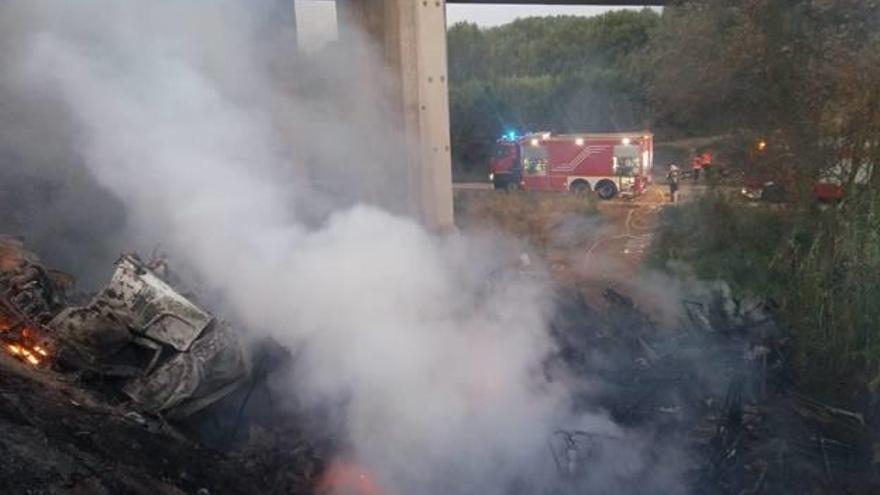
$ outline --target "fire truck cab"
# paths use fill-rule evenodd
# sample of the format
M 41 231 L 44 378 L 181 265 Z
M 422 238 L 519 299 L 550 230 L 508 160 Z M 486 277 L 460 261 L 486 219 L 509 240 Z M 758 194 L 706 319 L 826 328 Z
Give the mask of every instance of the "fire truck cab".
M 517 138 L 507 136 L 497 142 L 490 167 L 490 179 L 496 189 L 505 190 L 521 189 L 527 191 L 549 191 L 583 193 L 594 190 L 601 199 L 610 199 L 618 195 L 636 195 L 642 193 L 649 183 L 653 160 L 653 136 L 649 133 L 603 133 L 554 135 L 545 132 L 528 134 Z

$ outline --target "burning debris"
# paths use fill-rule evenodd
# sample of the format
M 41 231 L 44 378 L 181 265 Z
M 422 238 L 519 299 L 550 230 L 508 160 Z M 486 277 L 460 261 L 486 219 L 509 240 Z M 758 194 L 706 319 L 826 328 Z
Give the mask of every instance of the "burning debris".
M 249 372 L 243 350 L 228 324 L 217 319 L 179 293 L 134 255 L 122 255 L 108 285 L 84 306 L 64 306 L 63 292 L 73 284 L 70 278 L 48 269 L 17 240 L 6 237 L 0 239 L 0 275 L 2 336 L 7 352 L 37 367 L 50 357 L 49 349 L 56 349 L 55 362 L 62 368 L 90 372 L 101 376 L 120 380 L 120 390 L 146 412 L 173 418 L 185 417 L 219 400 L 244 383 Z
M 521 481 L 526 488 L 512 488 L 510 493 L 525 493 L 532 489 L 561 493 L 612 488 L 619 493 L 644 493 L 644 485 L 671 493 L 720 494 L 794 494 L 822 484 L 827 494 L 869 486 L 873 467 L 871 432 L 862 416 L 795 394 L 786 363 L 787 350 L 771 306 L 756 300 L 735 300 L 725 284 L 719 284 L 683 301 L 679 328 L 663 328 L 628 295 L 609 288 L 603 292 L 603 310 L 579 290 L 560 294 L 552 327 L 559 351 L 546 364 L 548 375 L 569 377 L 573 386 L 574 417 L 607 410 L 610 429 L 596 431 L 567 424 L 547 433 L 549 479 Z M 257 391 L 271 370 L 290 359 L 290 353 L 267 343 L 254 349 L 255 371 L 229 323 L 219 320 L 168 282 L 167 265 L 160 277 L 156 264 L 128 254 L 121 257 L 107 286 L 82 305 L 66 305 L 72 279 L 47 268 L 15 238 L 0 238 L 2 340 L 6 353 L 30 365 L 97 377 L 102 391 L 108 386 L 132 402 L 115 410 L 96 406 L 126 428 L 135 427 L 155 437 L 149 442 L 189 442 L 163 418 L 184 423 L 211 417 L 210 421 L 189 433 L 210 431 L 210 443 L 228 448 L 229 462 L 240 462 L 249 473 L 260 473 L 264 493 L 390 493 L 369 469 L 353 463 L 329 462 L 342 449 L 331 442 L 323 447 L 326 457 L 319 456 L 303 431 L 290 430 L 292 418 L 280 419 L 270 412 L 268 421 L 241 427 L 248 406 L 255 401 L 267 401 L 266 411 L 275 410 L 269 390 Z M 615 466 L 622 452 L 633 451 L 643 461 Z M 76 397 L 66 407 L 77 409 L 92 400 Z M 627 444 L 647 441 L 638 449 Z
M 679 473 L 684 484 L 671 491 L 700 494 L 868 493 L 877 488 L 872 461 L 872 434 L 861 415 L 835 408 L 796 393 L 796 378 L 789 373 L 787 343 L 775 321 L 773 305 L 753 299 L 735 300 L 726 284 L 716 283 L 700 295 L 683 300 L 683 319 L 675 331 L 661 329 L 629 298 L 612 290 L 605 292 L 606 311 L 595 310 L 577 293 L 564 298 L 553 327 L 561 346 L 559 358 L 573 375 L 600 380 L 601 386 L 588 389 L 577 397 L 581 408 L 587 410 L 598 407 L 610 411 L 612 419 L 627 432 L 640 432 L 653 438 L 648 454 L 661 466 L 665 458 L 678 450 L 690 465 Z M 551 441 L 552 457 L 562 476 L 590 486 L 590 477 L 596 477 L 595 466 L 604 463 L 601 453 L 628 439 L 584 431 L 560 431 Z M 655 475 L 650 464 L 640 472 L 629 473 L 631 481 L 648 483 Z M 635 487 L 632 493 L 644 493 Z
M 290 353 L 271 340 L 259 341 L 253 350 L 260 363 L 252 374 L 245 349 L 228 323 L 218 319 L 173 287 L 154 270 L 156 264 L 143 262 L 134 255 L 121 256 L 109 284 L 83 305 L 69 306 L 72 277 L 49 269 L 16 238 L 0 236 L 0 340 L 7 355 L 31 366 L 39 372 L 20 374 L 0 363 L 0 454 L 6 460 L 0 468 L 0 493 L 68 493 L 151 493 L 155 494 L 204 493 L 304 493 L 320 463 L 301 430 L 293 428 L 290 414 L 274 413 L 271 419 L 281 436 L 271 433 L 246 410 L 255 390 L 262 388 L 267 375 L 288 358 Z M 209 443 L 225 445 L 231 449 L 224 456 L 202 446 Z M 19 466 L 31 466 L 24 474 Z
M 0 236 L 0 340 L 8 353 L 34 366 L 39 366 L 48 358 L 51 347 L 49 340 L 50 330 L 44 325 L 61 306 L 63 292 L 72 286 L 72 278 L 66 274 L 46 268 L 34 254 L 26 250 L 20 240 L 9 236 Z
M 7 347 L 8 352 L 14 356 L 23 358 L 27 362 L 35 366 L 39 365 L 42 361 L 44 359 L 48 357 L 48 352 L 40 346 L 36 345 L 31 348 L 24 347 L 17 344 L 8 344 Z
M 184 417 L 217 401 L 242 384 L 248 373 L 242 349 L 228 324 L 218 320 L 173 289 L 136 256 L 126 254 L 117 262 L 115 271 L 108 286 L 84 306 L 66 308 L 49 322 L 63 350 L 59 357 L 65 365 L 107 376 L 127 379 L 121 390 L 146 411 L 171 418 Z

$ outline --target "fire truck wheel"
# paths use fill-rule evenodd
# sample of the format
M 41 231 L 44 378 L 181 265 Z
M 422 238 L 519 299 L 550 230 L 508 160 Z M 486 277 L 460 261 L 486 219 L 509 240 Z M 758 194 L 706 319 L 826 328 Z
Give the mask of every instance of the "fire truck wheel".
M 516 191 L 520 189 L 519 185 L 515 182 L 514 181 L 510 181 L 505 184 L 505 191 L 510 192 Z
M 590 186 L 588 182 L 584 180 L 576 180 L 570 184 L 570 188 L 571 192 L 575 194 L 583 194 L 588 192 L 591 190 Z
M 617 192 L 617 188 L 615 184 L 611 181 L 607 180 L 603 180 L 598 183 L 595 190 L 597 194 L 601 199 L 605 200 L 609 200 L 616 196 Z

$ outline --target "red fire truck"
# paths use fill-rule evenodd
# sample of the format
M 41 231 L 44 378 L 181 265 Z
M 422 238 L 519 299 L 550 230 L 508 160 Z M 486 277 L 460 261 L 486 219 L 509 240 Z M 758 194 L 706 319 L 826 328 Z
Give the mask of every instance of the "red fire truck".
M 519 137 L 508 136 L 498 141 L 490 166 L 490 178 L 496 189 L 507 190 L 521 189 L 527 191 L 551 191 L 583 193 L 592 190 L 602 199 L 610 199 L 618 195 L 637 195 L 644 191 L 650 180 L 653 158 L 653 134 L 645 132 L 552 135 L 548 133 L 534 133 Z

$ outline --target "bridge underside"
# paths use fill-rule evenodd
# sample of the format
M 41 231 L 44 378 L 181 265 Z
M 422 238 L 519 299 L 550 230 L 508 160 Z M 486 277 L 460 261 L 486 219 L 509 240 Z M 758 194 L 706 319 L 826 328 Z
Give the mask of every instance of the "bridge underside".
M 404 142 L 398 156 L 407 161 L 408 179 L 408 197 L 416 215 L 429 227 L 444 230 L 453 227 L 452 189 L 445 21 L 445 2 L 441 0 L 422 1 L 414 0 L 336 0 L 341 39 L 345 38 L 347 29 L 355 28 L 367 34 L 379 50 L 384 64 L 384 78 L 377 74 L 367 74 L 365 79 L 375 81 L 391 77 L 392 82 L 389 89 L 391 105 L 395 110 L 393 127 L 403 131 Z

